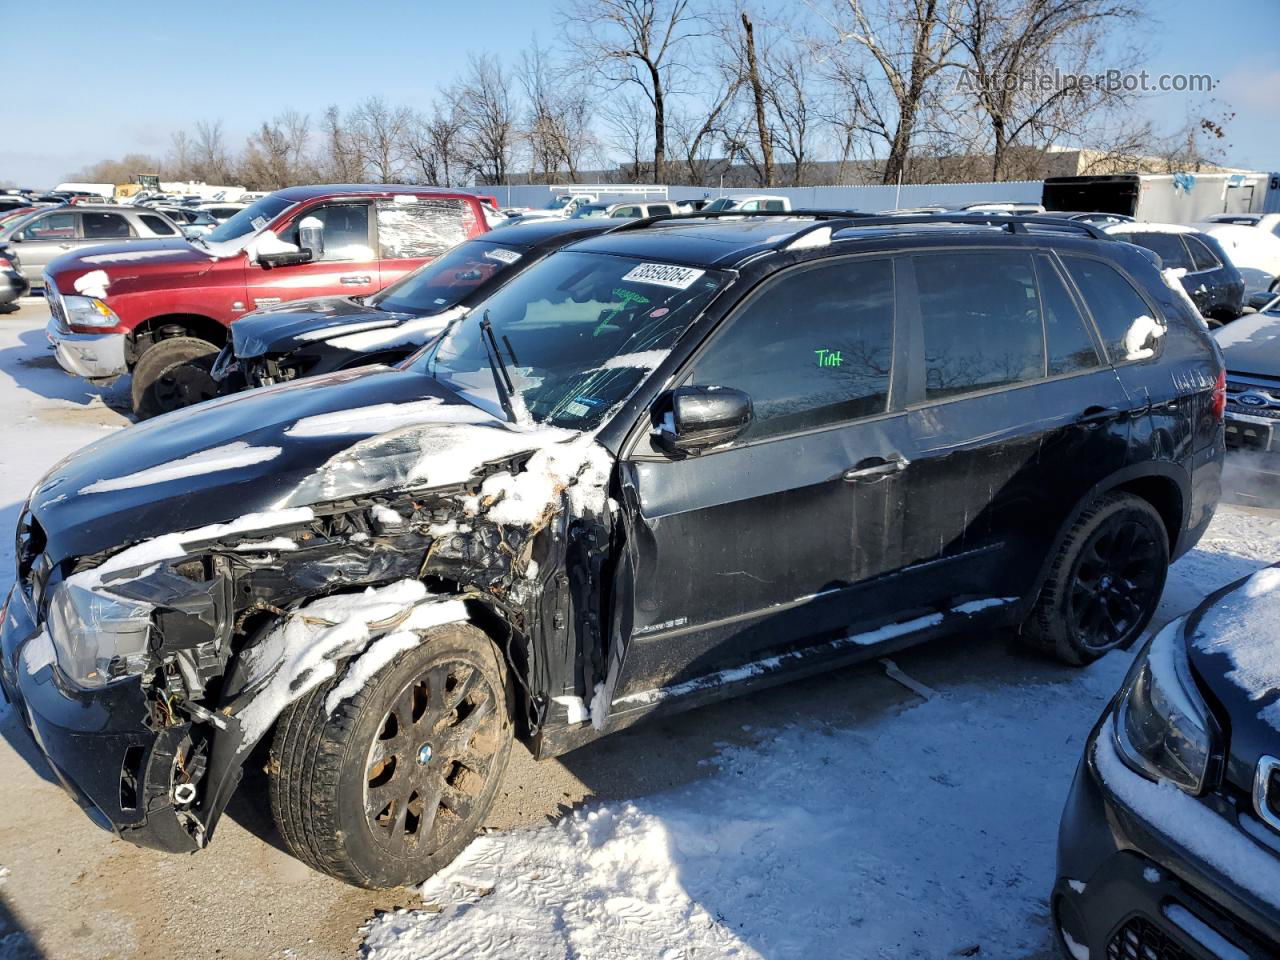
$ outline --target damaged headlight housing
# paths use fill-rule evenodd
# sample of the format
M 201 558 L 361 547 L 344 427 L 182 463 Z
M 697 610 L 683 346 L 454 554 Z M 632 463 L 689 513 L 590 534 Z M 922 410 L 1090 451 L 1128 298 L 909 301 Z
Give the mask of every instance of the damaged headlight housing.
M 48 628 L 60 670 L 75 685 L 89 689 L 99 688 L 116 680 L 141 673 L 146 663 L 150 633 L 152 607 L 92 590 L 71 582 L 63 582 L 56 586 L 50 596 L 48 615 Z
M 117 315 L 100 299 L 86 296 L 64 296 L 62 300 L 68 325 L 75 327 L 109 328 L 119 325 L 120 321 Z
M 1192 675 L 1183 634 L 1185 620 L 1180 618 L 1160 631 L 1134 665 L 1120 697 L 1114 725 L 1116 743 L 1121 755 L 1131 767 L 1151 778 L 1170 781 L 1189 794 L 1197 795 L 1204 789 L 1212 748 L 1211 724 L 1208 707 L 1196 688 Z

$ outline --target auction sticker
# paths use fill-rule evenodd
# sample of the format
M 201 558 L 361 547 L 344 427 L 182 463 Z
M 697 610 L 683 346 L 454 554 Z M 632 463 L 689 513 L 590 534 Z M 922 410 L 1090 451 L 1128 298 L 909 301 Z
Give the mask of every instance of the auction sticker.
M 701 269 L 668 264 L 644 263 L 635 267 L 620 279 L 624 282 L 628 281 L 662 286 L 682 290 L 687 288 L 706 272 Z
M 498 261 L 508 265 L 515 263 L 521 258 L 521 253 L 503 248 L 496 248 L 484 252 L 484 256 Z

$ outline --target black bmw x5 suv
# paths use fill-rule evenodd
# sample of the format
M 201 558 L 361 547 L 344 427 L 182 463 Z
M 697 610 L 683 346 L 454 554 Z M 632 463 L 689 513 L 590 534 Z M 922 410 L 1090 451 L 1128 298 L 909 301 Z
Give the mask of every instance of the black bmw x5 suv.
M 382 887 L 421 880 L 457 855 L 483 819 L 515 740 L 549 758 L 646 717 L 859 660 L 939 635 L 1016 626 L 1029 643 L 1079 665 L 1139 636 L 1159 599 L 1168 564 L 1201 537 L 1218 499 L 1223 450 L 1223 363 L 1199 315 L 1140 251 L 1080 223 L 998 215 L 879 218 L 816 213 L 652 218 L 560 249 L 503 286 L 406 363 L 307 378 L 179 411 L 105 438 L 52 468 L 22 508 L 17 579 L 2 616 L 0 677 L 66 787 L 96 820 L 132 841 L 174 851 L 206 845 L 256 743 L 269 750 L 270 803 L 287 844 L 308 864 L 354 884 Z

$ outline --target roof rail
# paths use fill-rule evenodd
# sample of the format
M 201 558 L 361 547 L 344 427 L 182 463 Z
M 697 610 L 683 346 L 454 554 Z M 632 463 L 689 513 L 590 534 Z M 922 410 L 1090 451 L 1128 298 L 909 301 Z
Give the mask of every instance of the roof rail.
M 881 216 L 876 214 L 844 210 L 799 210 L 786 211 L 699 211 L 690 213 L 666 214 L 628 221 L 622 226 L 607 232 L 614 233 L 642 229 L 662 223 L 672 222 L 681 223 L 701 220 L 765 218 L 780 219 L 811 219 L 816 222 L 805 229 L 789 235 L 779 244 L 785 246 L 815 229 L 828 226 L 833 230 L 851 227 L 902 226 L 937 223 L 1000 226 L 1015 234 L 1028 234 L 1026 226 L 1030 224 L 1077 231 L 1094 239 L 1111 240 L 1116 239 L 1091 224 L 1045 215 L 1027 215 L 973 212 Z

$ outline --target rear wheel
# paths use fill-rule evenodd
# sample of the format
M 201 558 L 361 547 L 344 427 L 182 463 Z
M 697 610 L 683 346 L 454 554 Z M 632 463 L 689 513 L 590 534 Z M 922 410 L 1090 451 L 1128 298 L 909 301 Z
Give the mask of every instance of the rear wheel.
M 1023 636 L 1035 646 L 1071 665 L 1085 666 L 1112 649 L 1128 646 L 1141 635 L 1154 613 L 1164 587 L 1169 561 L 1168 536 L 1162 519 L 1149 502 L 1130 494 L 1111 494 L 1092 505 L 1076 520 L 1058 553 L 1034 609 L 1023 627 Z
M 132 379 L 132 404 L 135 415 L 140 419 L 146 419 L 218 396 L 218 387 L 210 373 L 219 348 L 200 338 L 181 336 L 161 340 L 145 351 L 134 367 Z
M 513 739 L 511 696 L 505 665 L 490 639 L 471 625 L 454 624 L 424 632 L 422 644 L 403 653 L 330 714 L 324 703 L 333 684 L 325 684 L 294 704 L 280 718 L 271 751 L 270 771 L 272 812 L 290 850 L 304 863 L 348 883 L 373 889 L 419 883 L 449 863 L 474 836 L 489 809 L 508 760 Z

